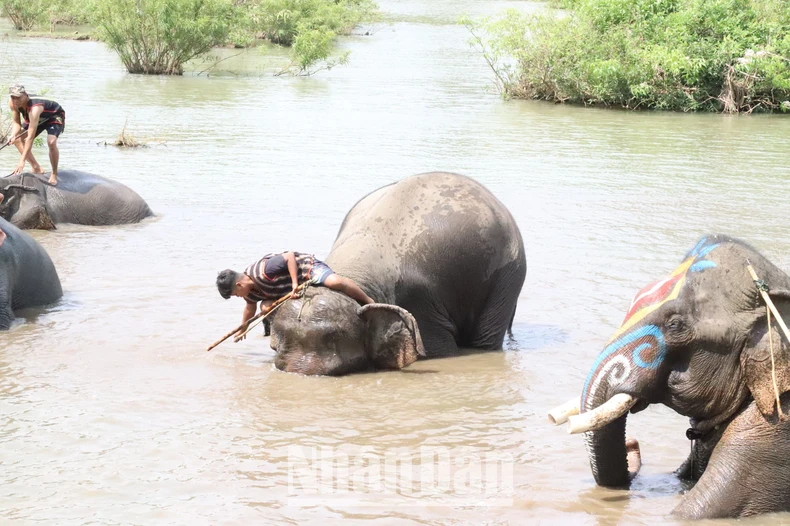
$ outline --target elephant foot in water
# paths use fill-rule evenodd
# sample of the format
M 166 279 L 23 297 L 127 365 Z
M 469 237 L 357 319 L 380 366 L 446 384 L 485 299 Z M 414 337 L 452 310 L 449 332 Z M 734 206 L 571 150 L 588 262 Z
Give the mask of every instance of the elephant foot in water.
M 641 453 L 639 444 L 637 440 L 632 438 L 626 438 L 626 447 L 629 476 L 631 480 L 636 476 L 641 468 Z

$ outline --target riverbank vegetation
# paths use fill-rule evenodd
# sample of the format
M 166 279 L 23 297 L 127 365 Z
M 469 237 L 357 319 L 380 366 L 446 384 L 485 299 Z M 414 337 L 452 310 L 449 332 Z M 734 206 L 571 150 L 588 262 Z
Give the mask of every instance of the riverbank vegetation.
M 263 39 L 291 48 L 291 64 L 278 73 L 307 74 L 345 62 L 347 54 L 332 58 L 337 36 L 349 34 L 358 24 L 374 20 L 378 9 L 373 0 L 0 0 L 0 9 L 10 20 L 16 29 L 23 31 L 46 28 L 53 32 L 56 25 L 88 24 L 96 27 L 96 36 L 117 52 L 126 69 L 132 73 L 161 74 L 182 74 L 186 62 L 207 53 L 211 48 L 220 46 L 251 47 Z
M 29 31 L 35 28 L 48 28 L 51 32 L 57 24 L 74 25 L 87 24 L 90 20 L 91 16 L 92 0 L 0 0 L 0 14 L 9 18 L 15 29 Z
M 481 52 L 494 73 L 497 87 L 504 96 L 510 97 L 629 108 L 719 112 L 790 111 L 790 4 L 784 0 L 554 0 L 553 7 L 533 15 L 509 11 L 497 19 L 463 20 L 472 34 L 472 44 Z
M 233 20 L 231 4 L 224 0 L 97 0 L 95 18 L 99 38 L 117 53 L 128 72 L 151 74 L 182 74 L 186 62 L 209 51 L 214 47 L 225 43 L 229 35 Z

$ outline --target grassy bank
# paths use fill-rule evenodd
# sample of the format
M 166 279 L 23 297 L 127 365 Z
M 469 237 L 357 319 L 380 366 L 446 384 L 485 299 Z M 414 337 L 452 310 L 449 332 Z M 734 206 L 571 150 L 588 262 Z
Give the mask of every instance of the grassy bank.
M 790 110 L 790 4 L 784 0 L 560 0 L 547 10 L 530 16 L 510 10 L 499 18 L 464 22 L 472 33 L 474 42 L 493 70 L 498 88 L 505 96 L 592 105 L 601 105 L 637 109 L 729 112 L 770 112 Z
M 251 47 L 262 39 L 291 48 L 291 62 L 279 73 L 308 74 L 345 62 L 347 55 L 332 58 L 337 36 L 348 34 L 360 23 L 375 19 L 378 6 L 371 0 L 0 0 L 0 14 L 7 16 L 15 28 L 31 36 L 46 36 L 58 38 L 100 39 L 116 52 L 129 72 L 153 74 L 182 74 L 185 62 L 208 53 L 211 48 L 220 46 Z M 53 29 L 62 24 L 88 24 L 93 28 L 88 35 L 71 36 Z

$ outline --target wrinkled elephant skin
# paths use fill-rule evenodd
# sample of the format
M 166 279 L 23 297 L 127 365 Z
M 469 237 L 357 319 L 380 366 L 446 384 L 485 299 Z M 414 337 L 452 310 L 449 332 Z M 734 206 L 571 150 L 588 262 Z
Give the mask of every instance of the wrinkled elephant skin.
M 62 297 L 61 285 L 55 268 L 49 256 L 39 244 L 26 233 L 1 218 L 0 217 L 0 228 L 6 236 L 0 247 L 0 330 L 7 330 L 15 317 L 15 312 L 22 309 L 50 304 Z
M 422 355 L 427 357 L 448 356 L 457 353 L 459 346 L 480 349 L 500 349 L 514 313 L 526 272 L 526 259 L 521 235 L 510 213 L 486 188 L 468 177 L 447 173 L 430 173 L 410 177 L 379 189 L 360 200 L 347 214 L 326 262 L 338 274 L 352 279 L 378 303 L 361 308 L 356 302 L 341 293 L 317 286 L 311 287 L 302 299 L 290 300 L 273 316 L 271 346 L 277 351 L 276 366 L 282 370 L 314 375 L 337 375 L 376 369 L 402 369 Z
M 22 229 L 54 229 L 57 224 L 66 223 L 100 226 L 136 223 L 153 214 L 145 201 L 135 192 L 123 184 L 97 175 L 71 170 L 64 170 L 59 173 L 59 178 L 57 186 L 50 185 L 42 178 L 33 174 L 23 174 L 0 179 L 0 192 L 5 196 L 0 206 L 0 216 Z

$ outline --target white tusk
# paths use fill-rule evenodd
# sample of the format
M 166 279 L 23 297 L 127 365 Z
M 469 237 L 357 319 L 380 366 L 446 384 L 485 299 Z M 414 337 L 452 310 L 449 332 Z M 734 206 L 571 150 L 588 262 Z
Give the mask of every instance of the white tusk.
M 560 425 L 568 421 L 568 417 L 579 414 L 580 408 L 579 398 L 575 398 L 557 407 L 548 412 L 548 417 L 550 422 L 555 425 Z
M 598 430 L 624 415 L 636 404 L 637 400 L 630 395 L 624 393 L 620 393 L 612 397 L 606 402 L 600 406 L 594 409 L 578 415 L 569 417 L 569 422 L 568 433 L 573 434 Z

